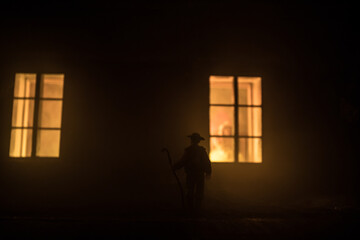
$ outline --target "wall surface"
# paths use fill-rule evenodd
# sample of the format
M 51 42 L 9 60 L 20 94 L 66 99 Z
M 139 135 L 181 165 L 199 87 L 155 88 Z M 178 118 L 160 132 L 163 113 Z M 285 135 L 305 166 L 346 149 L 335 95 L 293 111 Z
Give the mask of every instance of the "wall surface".
M 208 207 L 246 204 L 273 204 L 314 194 L 344 195 L 356 199 L 355 183 L 358 178 L 357 150 L 359 127 L 359 104 L 355 86 L 358 79 L 354 61 L 358 56 L 357 36 L 351 30 L 356 21 L 347 6 L 325 6 L 248 4 L 240 5 L 191 3 L 173 6 L 157 4 L 102 6 L 61 5 L 59 9 L 46 6 L 42 9 L 11 8 L 1 19 L 0 59 L 1 101 L 0 189 L 1 193 L 0 203 L 2 214 L 27 213 L 101 213 L 135 211 L 165 211 L 179 205 L 179 195 L 165 155 L 160 151 L 164 147 L 170 148 L 174 160 L 179 159 L 188 142 L 186 135 L 195 131 L 208 138 L 209 120 L 208 106 L 209 94 L 209 75 L 261 76 L 263 97 L 263 164 L 213 164 L 213 176 L 206 188 Z M 65 73 L 64 103 L 60 159 L 12 159 L 8 158 L 10 134 L 12 97 L 15 73 Z M 209 150 L 208 139 L 202 144 Z

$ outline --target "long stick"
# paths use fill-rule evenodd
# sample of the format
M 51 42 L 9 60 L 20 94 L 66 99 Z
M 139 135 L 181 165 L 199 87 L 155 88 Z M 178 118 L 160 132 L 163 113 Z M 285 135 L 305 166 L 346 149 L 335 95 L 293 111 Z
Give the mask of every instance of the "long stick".
M 162 151 L 162 152 L 166 152 L 168 157 L 169 162 L 172 172 L 176 179 L 178 186 L 180 190 L 181 195 L 182 207 L 184 208 L 185 206 L 184 193 L 182 185 L 174 169 L 173 168 L 172 160 L 169 152 L 167 148 L 163 148 Z

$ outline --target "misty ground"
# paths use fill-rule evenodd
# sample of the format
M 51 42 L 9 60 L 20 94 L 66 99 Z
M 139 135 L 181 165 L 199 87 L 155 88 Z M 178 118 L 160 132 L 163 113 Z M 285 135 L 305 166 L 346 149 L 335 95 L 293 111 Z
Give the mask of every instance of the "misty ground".
M 33 237 L 34 238 L 60 239 L 84 237 L 134 239 L 359 239 L 359 209 L 353 205 L 336 203 L 327 199 L 321 199 L 314 201 L 305 201 L 296 204 L 285 206 L 245 206 L 241 209 L 228 206 L 221 208 L 210 207 L 197 216 L 187 216 L 178 209 L 159 212 L 145 211 L 139 211 L 135 213 L 83 215 L 73 216 L 55 216 L 35 215 L 0 216 L 0 239 Z

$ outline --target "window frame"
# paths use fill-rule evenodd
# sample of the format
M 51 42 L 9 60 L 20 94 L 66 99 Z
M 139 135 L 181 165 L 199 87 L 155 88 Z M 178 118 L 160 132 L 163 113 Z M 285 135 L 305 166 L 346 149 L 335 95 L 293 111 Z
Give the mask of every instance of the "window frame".
M 15 83 L 14 78 L 12 79 L 13 83 L 12 94 L 11 113 L 10 138 L 8 138 L 11 142 L 11 129 L 31 129 L 33 133 L 32 132 L 32 137 L 31 156 L 24 157 L 18 156 L 20 157 L 13 157 L 8 154 L 8 158 L 12 160 L 17 160 L 19 161 L 29 159 L 36 160 L 61 159 L 61 137 L 63 130 L 63 119 L 64 105 L 65 83 L 65 72 L 59 73 L 57 72 L 53 73 L 45 72 L 47 73 L 27 72 L 16 72 L 12 75 L 16 78 L 16 74 L 36 74 L 35 81 L 35 96 L 30 98 L 24 97 L 15 97 L 14 95 L 15 87 Z M 46 128 L 38 126 L 39 116 L 40 100 L 51 100 L 62 101 L 61 112 L 61 124 L 60 128 Z M 37 156 L 36 152 L 37 148 L 38 130 L 60 130 L 59 152 L 59 156 L 55 157 L 47 156 Z M 32 127 L 13 127 L 12 124 L 14 101 L 15 99 L 24 100 L 29 99 L 34 100 L 33 125 Z M 40 95 L 41 86 L 43 79 L 44 75 L 64 75 L 63 82 L 63 93 L 62 98 L 42 98 Z M 10 144 L 9 146 L 9 152 L 10 150 Z
M 234 140 L 234 161 L 230 162 L 225 162 L 215 161 L 211 163 L 217 163 L 228 164 L 236 163 L 239 164 L 263 164 L 263 147 L 261 144 L 261 162 L 239 162 L 239 142 L 241 138 L 245 138 L 260 139 L 263 145 L 263 104 L 262 97 L 263 93 L 262 88 L 262 84 L 263 76 L 255 76 L 233 75 L 209 75 L 208 79 L 209 87 L 209 109 L 208 107 L 209 113 L 209 145 L 211 140 L 211 138 L 215 137 L 222 138 L 230 138 Z M 212 135 L 210 131 L 210 107 L 232 107 L 234 110 L 234 135 Z M 211 88 L 210 80 L 211 76 L 218 77 L 232 77 L 233 84 L 234 104 L 211 104 L 210 94 Z M 261 135 L 259 136 L 243 135 L 239 135 L 239 107 L 250 108 L 257 108 L 261 109 Z M 238 79 L 242 77 L 259 77 L 261 80 L 260 84 L 261 94 L 260 92 L 261 100 L 261 105 L 249 104 L 250 105 L 244 104 L 239 104 L 239 98 L 238 91 L 239 93 L 238 84 Z M 210 151 L 211 153 L 211 148 L 209 146 Z

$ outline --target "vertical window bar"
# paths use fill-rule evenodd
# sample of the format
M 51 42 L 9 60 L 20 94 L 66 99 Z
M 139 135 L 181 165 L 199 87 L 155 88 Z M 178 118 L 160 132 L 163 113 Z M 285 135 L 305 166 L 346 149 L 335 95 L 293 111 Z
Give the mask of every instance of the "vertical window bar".
M 62 98 L 61 102 L 62 100 L 61 114 L 60 123 L 61 121 L 60 130 L 60 137 L 59 148 L 60 150 L 61 148 L 61 137 L 63 130 L 62 132 L 63 126 L 63 121 L 64 111 L 63 113 L 64 107 L 64 101 L 65 85 L 65 74 L 64 72 L 63 85 L 63 91 Z M 59 150 L 59 154 L 58 158 L 60 159 L 61 151 Z
M 239 148 L 239 142 L 238 135 L 239 131 L 238 126 L 239 125 L 238 122 L 239 118 L 238 117 L 238 88 L 237 84 L 238 80 L 237 81 L 237 76 L 233 76 L 234 78 L 234 106 L 235 104 L 234 111 L 234 129 L 235 133 L 234 146 L 234 155 L 235 153 L 234 159 L 236 163 L 239 162 L 238 156 Z
M 25 77 L 25 80 L 23 90 L 24 88 L 23 95 L 24 99 L 22 100 L 23 102 L 22 114 L 21 125 L 22 129 L 21 127 L 20 142 L 20 157 L 22 157 L 27 154 L 25 152 L 24 154 L 23 143 L 24 128 L 25 124 L 25 115 L 26 101 L 27 97 L 26 95 L 27 81 L 27 77 Z
M 41 79 L 42 75 L 41 74 L 37 74 L 36 77 L 36 84 L 34 104 L 34 119 L 33 126 L 32 145 L 32 151 L 31 156 L 34 157 L 36 156 L 36 145 L 37 141 L 38 119 L 39 107 L 40 89 Z

